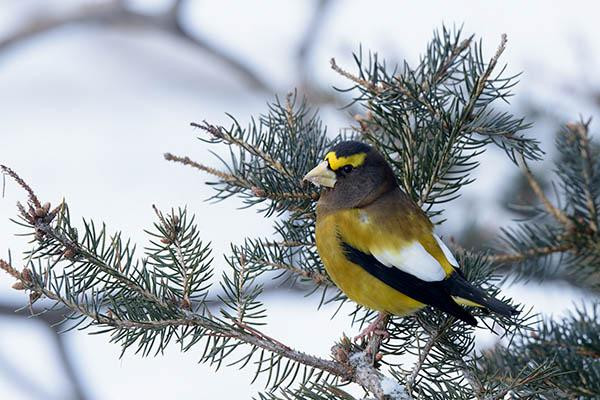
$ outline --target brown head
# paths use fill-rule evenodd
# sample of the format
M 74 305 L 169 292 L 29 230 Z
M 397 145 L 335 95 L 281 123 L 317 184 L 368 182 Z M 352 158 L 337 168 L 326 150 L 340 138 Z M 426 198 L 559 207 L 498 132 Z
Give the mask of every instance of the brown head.
M 331 210 L 363 207 L 371 203 L 384 194 L 397 187 L 397 182 L 393 171 L 381 154 L 369 145 L 355 141 L 345 141 L 337 144 L 327 153 L 324 160 L 306 175 L 303 179 L 323 187 L 318 207 L 324 207 Z

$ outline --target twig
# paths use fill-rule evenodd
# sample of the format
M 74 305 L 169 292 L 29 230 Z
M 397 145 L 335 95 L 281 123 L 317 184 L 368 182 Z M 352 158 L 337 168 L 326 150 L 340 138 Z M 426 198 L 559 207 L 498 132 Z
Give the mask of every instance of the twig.
M 499 45 L 494 55 L 490 61 L 486 70 L 484 74 L 480 77 L 479 82 L 483 85 L 487 80 L 496 66 L 498 61 L 500 57 L 506 49 L 507 37 L 506 33 L 501 33 L 501 40 Z M 481 87 L 480 91 L 484 89 Z
M 443 63 L 433 76 L 432 81 L 434 85 L 441 79 L 460 54 L 465 50 L 470 47 L 472 41 L 475 35 L 471 35 L 471 36 L 464 40 L 456 47 L 453 50 L 446 60 Z
M 473 90 L 469 95 L 469 99 L 456 123 L 453 127 L 450 136 L 456 138 L 460 135 L 466 122 L 471 118 L 471 115 L 477 104 L 477 100 L 481 95 L 489 78 L 495 67 L 500 57 L 506 48 L 507 38 L 507 34 L 502 34 L 500 43 L 494 55 L 491 59 L 482 75 L 479 76 Z M 456 139 L 448 141 L 442 153 L 442 157 L 438 160 L 426 186 L 421 192 L 420 197 L 417 202 L 420 207 L 427 203 L 431 193 L 438 182 L 440 177 L 445 175 L 440 169 L 447 164 L 446 160 L 451 157 L 452 150 Z
M 335 58 L 331 58 L 330 61 L 331 68 L 340 75 L 354 82 L 360 86 L 362 86 L 376 93 L 378 90 L 377 86 L 373 84 L 373 83 L 352 74 L 344 70 L 336 64 Z
M 0 165 L 0 169 L 2 173 L 7 175 L 14 179 L 28 194 L 29 200 L 31 204 L 37 208 L 42 207 L 41 203 L 29 185 L 14 171 L 10 168 L 4 165 Z
M 282 174 L 294 179 L 297 178 L 290 174 L 281 162 L 272 158 L 271 156 L 260 149 L 251 145 L 245 141 L 235 137 L 226 131 L 223 127 L 210 124 L 206 120 L 201 123 L 196 123 L 192 122 L 190 125 L 194 127 L 199 128 L 210 134 L 217 139 L 223 140 L 229 144 L 233 144 L 247 151 L 251 154 L 260 158 L 266 162 L 269 166 Z
M 297 134 L 296 129 L 294 129 L 295 126 L 293 106 L 292 101 L 292 96 L 295 95 L 291 92 L 286 95 L 285 107 L 285 111 L 287 123 L 289 128 L 292 135 L 296 135 Z
M 497 254 L 489 256 L 488 259 L 493 262 L 499 263 L 516 262 L 531 258 L 537 257 L 544 256 L 556 253 L 560 253 L 572 250 L 575 248 L 575 244 L 565 244 L 558 246 L 547 246 L 532 248 L 520 253 L 510 254 Z
M 263 339 L 270 341 L 289 351 L 292 350 L 291 348 L 280 341 L 269 336 L 260 331 L 241 321 L 234 321 L 235 324 L 244 330 Z
M 56 230 L 43 220 L 36 220 L 34 226 L 36 230 L 42 232 L 60 243 L 65 249 L 69 249 L 73 252 L 73 256 L 79 256 L 84 258 L 90 263 L 96 266 L 105 273 L 111 275 L 120 280 L 149 301 L 154 303 L 167 310 L 171 308 L 171 306 L 151 292 L 139 286 L 136 281 L 126 276 L 120 271 L 104 263 L 104 261 L 89 251 L 78 243 L 72 241 L 62 233 Z M 46 295 L 45 291 L 43 294 Z
M 463 114 L 460 120 L 464 121 L 470 118 L 472 112 L 476 104 L 476 101 L 482 93 L 489 78 L 496 66 L 499 59 L 505 50 L 507 41 L 507 36 L 504 32 L 501 36 L 501 41 L 494 55 L 490 60 L 485 70 L 482 75 L 478 77 L 477 82 L 473 91 L 470 95 L 469 101 L 463 110 Z M 462 129 L 462 122 L 459 124 Z
M 0 268 L 17 280 L 22 281 L 23 279 L 21 273 L 13 267 L 9 263 L 2 259 L 0 259 Z
M 254 196 L 275 200 L 287 199 L 298 200 L 310 200 L 315 201 L 319 199 L 319 193 L 317 192 L 306 193 L 300 192 L 267 192 L 264 190 L 255 186 L 250 182 L 242 178 L 235 175 L 223 172 L 195 161 L 186 156 L 183 157 L 174 155 L 170 153 L 165 153 L 164 156 L 165 160 L 179 163 L 190 166 L 194 168 L 214 176 L 220 179 L 224 182 L 251 191 Z
M 540 368 L 538 368 L 530 374 L 522 378 L 517 377 L 512 380 L 512 382 L 508 382 L 506 388 L 493 395 L 487 397 L 483 400 L 503 400 L 509 392 L 513 391 L 520 386 L 525 385 L 532 381 L 536 380 L 541 375 L 543 375 L 543 370 Z
M 331 91 L 329 87 L 321 87 L 320 84 L 313 79 L 314 75 L 309 69 L 311 57 L 315 45 L 319 43 L 319 36 L 323 29 L 329 15 L 331 15 L 330 10 L 334 2 L 331 0 L 317 0 L 310 19 L 304 30 L 296 52 L 296 68 L 299 78 L 298 89 L 306 98 L 310 103 L 316 106 L 324 104 L 330 104 L 350 111 L 344 115 L 349 117 L 356 114 L 360 111 L 355 104 L 347 104 L 351 101 L 337 92 Z
M 527 180 L 530 187 L 538 199 L 542 204 L 548 213 L 553 216 L 556 221 L 563 225 L 567 233 L 572 232 L 575 228 L 573 221 L 561 210 L 554 206 L 545 194 L 540 185 L 535 178 L 524 159 L 521 155 L 521 168 Z M 574 249 L 575 245 L 570 243 L 554 246 L 542 246 L 529 249 L 520 253 L 508 254 L 496 254 L 488 257 L 490 261 L 498 263 L 509 263 L 518 262 L 530 258 L 544 256 L 556 253 L 566 252 Z
M 412 394 L 416 380 L 419 374 L 423 367 L 426 360 L 437 341 L 445 332 L 445 330 L 452 324 L 452 319 L 449 319 L 446 323 L 439 327 L 431 333 L 424 347 L 420 350 L 418 359 L 414 366 L 408 379 L 406 385 L 409 393 Z
M 345 379 L 353 379 L 351 371 L 348 367 L 335 362 L 297 351 L 253 328 L 247 333 L 236 330 L 232 330 L 213 321 L 187 310 L 180 310 L 185 314 L 185 318 L 177 319 L 167 319 L 155 321 L 135 321 L 105 316 L 91 312 L 80 305 L 66 299 L 57 294 L 37 285 L 34 289 L 41 292 L 50 299 L 59 302 L 91 319 L 100 325 L 129 329 L 142 329 L 153 330 L 161 328 L 198 326 L 219 335 L 224 335 L 269 351 L 305 365 L 323 370 Z M 248 330 L 247 325 L 243 328 Z M 156 304 L 161 305 L 162 301 Z
M 319 198 L 319 193 L 317 192 L 303 193 L 305 192 L 268 192 L 263 189 L 254 186 L 251 187 L 252 194 L 257 197 L 266 198 L 274 200 L 308 200 L 317 201 Z M 301 211 L 303 209 L 298 209 Z
M 54 342 L 60 362 L 71 388 L 72 394 L 71 398 L 78 400 L 83 400 L 87 398 L 85 391 L 80 378 L 72 362 L 72 358 L 66 348 L 65 343 L 65 337 L 59 334 L 55 328 L 56 323 L 63 318 L 57 311 L 37 309 L 33 312 L 39 317 L 34 319 L 26 319 L 30 322 L 41 323 L 46 327 Z M 13 375 L 9 378 L 20 387 L 25 389 L 39 398 L 52 398 L 49 394 L 44 392 L 35 382 L 31 381 L 25 376 L 15 371 L 10 371 L 10 366 L 5 363 L 4 372 L 8 375 Z M 24 310 L 14 312 L 22 306 L 16 304 L 0 303 L 0 314 L 4 317 L 15 317 L 22 318 L 26 315 Z M 65 395 L 63 392 L 62 396 L 64 399 Z M 0 364 L 4 363 L 0 359 Z
M 397 381 L 393 381 L 378 371 L 373 365 L 371 356 L 365 351 L 352 354 L 349 358 L 349 364 L 354 369 L 353 376 L 355 382 L 366 388 L 369 392 L 373 394 L 377 400 L 411 400 L 411 398 L 404 388 L 399 385 Z
M 136 280 L 110 265 L 85 246 L 53 226 L 52 221 L 44 217 L 32 218 L 33 229 L 55 242 L 60 254 L 60 245 L 71 252 L 70 258 L 76 257 L 96 267 L 133 291 L 155 306 L 175 317 L 170 319 L 135 321 L 114 315 L 110 310 L 104 315 L 99 308 L 80 303 L 72 297 L 62 295 L 55 286 L 49 285 L 36 279 L 27 279 L 25 271 L 19 272 L 7 262 L 0 259 L 0 268 L 24 284 L 22 289 L 29 289 L 33 295 L 46 297 L 89 319 L 96 325 L 113 327 L 118 329 L 149 330 L 155 331 L 162 328 L 198 327 L 208 331 L 206 336 L 220 336 L 233 339 L 270 352 L 301 364 L 327 372 L 345 380 L 355 382 L 365 387 L 379 399 L 389 398 L 394 399 L 407 399 L 406 392 L 396 381 L 386 377 L 375 369 L 366 352 L 359 352 L 351 356 L 348 363 L 333 361 L 300 352 L 240 321 L 233 321 L 233 325 L 191 311 L 186 305 L 169 302 L 143 287 Z M 31 189 L 11 169 L 11 176 L 24 187 L 32 197 L 37 199 Z M 155 208 L 162 223 L 167 223 L 161 213 Z M 183 257 L 179 254 L 180 263 Z
M 165 160 L 179 163 L 190 166 L 199 170 L 210 174 L 217 177 L 223 181 L 229 183 L 234 184 L 238 186 L 242 186 L 249 189 L 253 186 L 246 182 L 244 182 L 234 175 L 220 171 L 211 167 L 205 165 L 192 160 L 186 156 L 177 156 L 170 153 L 165 153 L 164 156 Z
M 464 377 L 468 383 L 470 385 L 474 395 L 477 400 L 483 400 L 484 387 L 480 381 L 472 371 L 473 370 L 469 369 L 465 361 L 460 357 L 458 360 L 462 366 L 461 371 Z
M 325 20 L 328 10 L 332 2 L 331 0 L 317 0 L 312 16 L 304 31 L 302 39 L 298 48 L 296 57 L 301 68 L 303 71 L 307 59 L 316 42 L 316 40 Z
M 239 269 L 235 269 L 235 271 L 237 282 L 237 292 L 238 300 L 236 303 L 237 313 L 236 319 L 234 323 L 243 328 L 250 328 L 245 324 L 243 323 L 244 315 L 245 301 L 244 303 L 240 297 L 243 296 L 244 282 L 246 280 L 247 272 L 247 264 L 246 259 L 244 254 L 237 254 L 237 258 Z
M 335 102 L 338 97 L 334 95 L 329 91 L 326 92 L 318 87 L 314 87 L 310 82 L 309 63 L 311 59 L 310 55 L 318 42 L 319 36 L 326 21 L 333 2 L 330 0 L 317 0 L 308 23 L 305 27 L 295 55 L 296 63 L 296 68 L 301 82 L 301 86 L 308 92 L 311 97 L 317 96 L 326 98 L 328 102 Z
M 432 334 L 427 341 L 424 347 L 420 350 L 419 357 L 413 368 L 409 377 L 407 380 L 407 387 L 410 393 L 412 393 L 416 379 L 417 379 L 418 375 L 422 368 L 425 361 L 433 347 L 436 341 L 436 335 Z
M 521 158 L 521 168 L 527 180 L 529 185 L 542 204 L 549 214 L 550 214 L 560 223 L 564 226 L 567 231 L 571 231 L 574 229 L 574 225 L 567 215 L 552 204 L 543 191 L 541 187 L 533 175 L 526 162 L 522 156 Z
M 162 213 L 153 203 L 152 208 L 155 213 L 155 214 L 161 223 L 164 228 L 167 229 L 169 225 L 164 217 L 163 213 Z
M 316 271 L 311 271 L 290 265 L 288 264 L 271 262 L 264 260 L 266 261 L 261 261 L 261 263 L 274 269 L 285 270 L 289 272 L 312 280 L 315 284 L 319 285 L 334 286 L 333 282 L 329 278 L 327 275 L 320 273 Z
M 67 299 L 34 281 L 28 282 L 28 287 L 35 293 L 39 293 L 56 302 L 62 303 L 70 309 L 87 317 L 97 324 L 119 328 L 132 329 L 156 329 L 170 327 L 198 326 L 210 331 L 210 335 L 224 335 L 277 354 L 296 362 L 328 372 L 346 380 L 350 380 L 364 386 L 371 385 L 374 378 L 368 378 L 368 374 L 363 370 L 353 369 L 352 365 L 347 365 L 299 352 L 259 331 L 244 324 L 238 324 L 244 331 L 233 330 L 216 322 L 178 306 L 167 304 L 153 294 L 138 286 L 134 281 L 106 265 L 100 260 L 77 243 L 73 242 L 41 220 L 36 222 L 35 228 L 56 240 L 64 246 L 74 250 L 77 255 L 86 259 L 106 272 L 111 274 L 148 300 L 162 308 L 172 310 L 176 306 L 186 318 L 143 322 L 127 320 L 103 315 L 89 310 L 84 306 Z M 23 279 L 22 274 L 5 261 L 0 259 L 0 268 L 4 270 L 17 279 Z M 382 375 L 377 372 L 377 376 Z
M 33 376 L 27 376 L 26 371 L 22 371 L 19 361 L 12 357 L 5 356 L 0 352 L 0 374 L 2 375 L 3 381 L 13 385 L 21 391 L 27 398 L 36 399 L 44 399 L 49 400 L 58 398 L 51 395 L 43 385 L 39 384 Z
M 172 224 L 172 234 L 173 238 L 172 243 L 175 248 L 175 257 L 177 261 L 182 279 L 183 279 L 182 288 L 182 293 L 181 306 L 184 308 L 189 310 L 191 308 L 190 291 L 190 281 L 189 277 L 188 270 L 182 250 L 182 246 L 179 237 L 178 233 L 179 227 L 179 220 L 177 216 L 173 215 L 171 218 Z
M 566 349 L 572 351 L 584 357 L 590 357 L 596 359 L 600 359 L 600 350 L 596 350 L 596 349 L 584 346 L 585 343 L 577 343 L 577 345 L 574 345 L 553 340 L 544 340 L 542 345 Z
M 314 245 L 316 244 L 307 242 L 299 241 L 274 241 L 268 242 L 270 241 L 265 241 L 265 245 L 269 247 L 281 246 L 284 247 L 290 247 L 311 246 L 316 246 Z
M 268 93 L 274 92 L 273 88 L 254 71 L 237 57 L 227 52 L 220 47 L 211 42 L 206 38 L 191 34 L 186 31 L 180 21 L 180 9 L 183 5 L 183 1 L 177 1 L 172 8 L 161 14 L 149 14 L 139 13 L 126 7 L 122 2 L 113 1 L 96 4 L 89 4 L 67 14 L 58 17 L 48 16 L 23 24 L 22 28 L 10 34 L 0 41 L 0 52 L 40 35 L 69 25 L 82 24 L 93 24 L 135 26 L 157 30 L 169 34 L 186 42 L 203 51 L 218 60 L 232 69 L 252 87 Z
M 235 338 L 241 341 L 275 353 L 308 366 L 318 368 L 331 373 L 344 379 L 352 379 L 352 372 L 348 367 L 336 362 L 327 360 L 291 349 L 291 348 L 253 328 L 247 333 L 231 329 L 207 318 L 187 310 L 180 308 L 180 312 L 186 317 L 178 319 L 167 319 L 155 321 L 135 321 L 103 315 L 89 310 L 82 305 L 74 302 L 44 287 L 33 281 L 30 285 L 32 291 L 40 293 L 51 300 L 58 302 L 87 317 L 99 325 L 111 326 L 116 328 L 153 330 L 161 328 L 172 327 L 198 326 L 218 334 L 225 333 L 227 337 Z M 4 270 L 9 271 L 13 274 L 17 270 L 1 259 L 0 264 Z M 145 296 L 161 308 L 165 308 L 166 304 L 158 298 Z M 244 323 L 243 329 L 249 330 Z M 223 332 L 224 328 L 229 330 Z M 141 289 L 137 291 L 142 293 Z
M 61 336 L 59 332 L 54 329 L 52 325 L 48 325 L 48 328 L 54 341 L 57 351 L 59 357 L 65 373 L 71 385 L 73 393 L 73 398 L 77 400 L 83 400 L 87 399 L 86 393 L 79 377 L 79 374 L 72 360 L 64 340 L 63 336 Z
M 64 336 L 59 334 L 56 328 L 56 324 L 64 318 L 58 311 L 38 308 L 33 312 L 37 317 L 33 319 L 27 319 L 28 322 L 42 323 L 47 329 L 54 341 L 65 374 L 71 386 L 72 393 L 72 398 L 78 400 L 83 400 L 87 398 L 86 393 L 78 373 L 72 361 L 72 357 L 67 350 L 64 340 Z M 0 314 L 6 317 L 15 317 L 22 318 L 26 316 L 26 310 L 14 311 L 22 307 L 20 305 L 7 303 L 0 303 Z M 49 398 L 47 395 L 41 398 Z M 62 397 L 65 397 L 64 392 Z
M 584 190 L 586 199 L 586 205 L 590 214 L 589 222 L 590 228 L 594 233 L 598 232 L 597 219 L 598 221 L 598 211 L 592 194 L 589 188 L 592 186 L 591 177 L 592 174 L 591 159 L 589 144 L 588 129 L 589 121 L 586 123 L 571 123 L 567 124 L 567 128 L 575 135 L 579 143 L 581 157 L 583 162 L 582 174 L 585 182 Z

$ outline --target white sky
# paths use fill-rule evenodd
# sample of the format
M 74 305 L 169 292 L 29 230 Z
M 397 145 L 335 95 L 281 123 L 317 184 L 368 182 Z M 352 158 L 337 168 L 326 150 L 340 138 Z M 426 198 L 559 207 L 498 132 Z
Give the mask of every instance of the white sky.
M 202 184 L 204 177 L 189 169 L 162 161 L 162 152 L 171 151 L 213 164 L 205 147 L 194 139 L 199 132 L 189 128 L 189 121 L 224 122 L 226 110 L 244 121 L 264 110 L 268 96 L 252 93 L 211 59 L 170 38 L 151 32 L 125 32 L 69 27 L 0 54 L 0 162 L 15 168 L 44 199 L 56 204 L 65 196 L 76 219 L 83 216 L 106 221 L 111 229 L 121 230 L 143 244 L 143 229 L 152 223 L 152 202 L 163 208 L 185 205 L 200 218 L 204 237 L 213 241 L 217 256 L 244 237 L 271 234 L 270 224 L 251 210 L 236 210 L 240 203 L 236 199 L 214 205 L 202 201 L 212 192 Z M 583 78 L 598 86 L 598 79 L 590 75 L 597 67 L 600 42 L 599 6 L 592 2 L 509 1 L 501 2 L 348 2 L 341 2 L 329 10 L 330 18 L 311 62 L 318 79 L 324 84 L 341 82 L 329 68 L 329 60 L 333 55 L 341 65 L 352 67 L 350 54 L 361 42 L 364 48 L 415 61 L 436 26 L 464 23 L 464 29 L 481 37 L 489 54 L 495 50 L 502 32 L 507 32 L 510 42 L 503 58 L 515 72 L 524 70 L 515 103 L 531 98 L 577 119 L 578 105 L 562 95 L 562 87 Z M 197 364 L 194 352 L 183 355 L 174 349 L 164 357 L 145 359 L 130 355 L 118 361 L 119 347 L 106 343 L 108 338 L 69 332 L 69 343 L 85 385 L 94 399 L 117 399 L 129 392 L 140 398 L 247 398 L 262 386 L 250 386 L 249 372 L 224 368 L 216 374 Z M 284 93 L 292 87 L 295 77 L 292 56 L 311 10 L 312 2 L 253 1 L 190 2 L 186 23 L 246 59 Z M 315 312 L 315 299 L 268 298 L 271 324 L 266 331 L 311 352 L 326 356 L 332 343 L 344 332 L 355 335 L 344 316 L 329 321 L 330 312 Z M 61 372 L 51 368 L 55 355 L 43 331 L 31 329 L 32 323 L 0 318 L 0 361 L 8 359 L 59 399 L 65 383 Z M 497 180 L 487 179 L 472 185 L 450 215 L 447 232 L 458 231 L 467 209 L 494 225 L 498 210 L 486 210 L 485 198 L 492 198 Z M 509 288 L 509 293 L 544 312 L 559 314 L 584 295 L 556 285 L 547 288 Z M 3 257 L 9 247 L 15 256 L 26 247 L 22 239 L 12 235 L 19 230 L 7 220 L 15 214 L 14 204 L 24 196 L 13 183 L 7 183 L 5 199 L 0 198 L 0 251 Z M 0 32 L 10 31 L 33 9 L 46 3 L 32 0 L 17 2 L 4 0 L 0 2 Z M 0 369 L 0 392 L 5 399 L 29 399 Z M 23 296 L 10 289 L 10 280 L 0 275 L 0 297 L 23 302 Z M 344 124 L 346 120 L 327 109 L 326 120 L 332 132 Z M 136 6 L 157 11 L 168 2 L 138 0 Z M 485 168 L 497 168 L 498 157 L 492 155 L 484 161 Z M 78 2 L 52 1 L 55 7 L 63 8 Z M 166 386 L 164 377 L 167 373 L 173 377 Z

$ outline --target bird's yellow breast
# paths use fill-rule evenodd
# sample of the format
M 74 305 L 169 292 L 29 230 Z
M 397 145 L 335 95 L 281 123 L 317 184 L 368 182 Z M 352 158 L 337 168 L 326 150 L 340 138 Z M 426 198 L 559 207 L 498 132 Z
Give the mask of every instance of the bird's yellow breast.
M 319 253 L 326 269 L 334 283 L 352 300 L 371 309 L 387 312 L 396 315 L 407 315 L 420 309 L 426 305 L 403 294 L 384 283 L 370 274 L 360 266 L 349 261 L 344 254 L 340 242 L 340 236 L 343 235 L 344 241 L 363 252 L 370 246 L 401 246 L 409 239 L 402 234 L 394 235 L 385 235 L 376 216 L 360 209 L 350 209 L 333 212 L 318 217 L 316 227 L 316 242 Z

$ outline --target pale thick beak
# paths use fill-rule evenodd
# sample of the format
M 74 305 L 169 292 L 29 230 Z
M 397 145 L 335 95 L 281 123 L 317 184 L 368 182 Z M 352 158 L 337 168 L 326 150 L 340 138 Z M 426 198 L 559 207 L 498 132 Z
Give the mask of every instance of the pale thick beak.
M 309 181 L 314 184 L 318 186 L 323 186 L 333 188 L 336 182 L 336 174 L 332 170 L 328 168 L 328 161 L 323 161 L 314 168 L 304 176 L 303 181 Z

